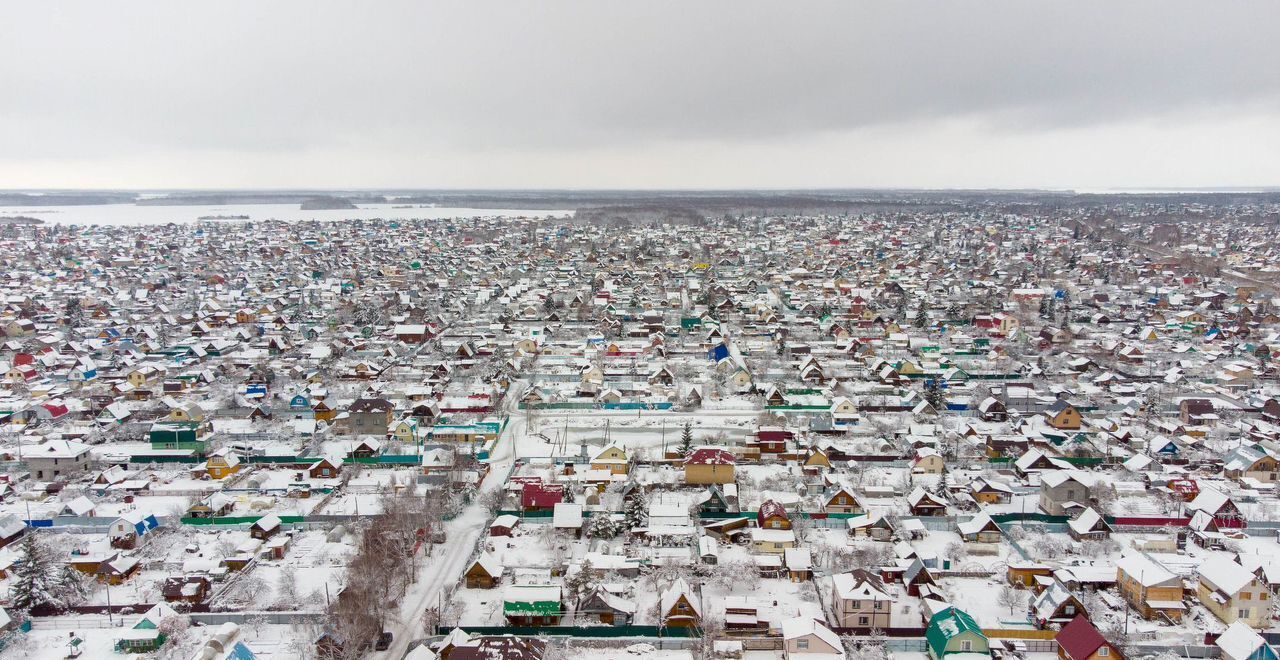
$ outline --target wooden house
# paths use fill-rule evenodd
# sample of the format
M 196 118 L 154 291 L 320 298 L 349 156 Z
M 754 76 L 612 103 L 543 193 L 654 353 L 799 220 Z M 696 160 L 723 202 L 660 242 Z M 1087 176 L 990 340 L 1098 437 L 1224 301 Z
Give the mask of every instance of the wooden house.
M 662 627 L 673 628 L 700 628 L 702 617 L 701 600 L 683 578 L 677 578 L 662 593 L 660 597 L 659 612 Z
M 733 454 L 723 449 L 712 447 L 700 447 L 691 451 L 684 461 L 684 478 L 686 484 L 700 485 L 733 483 L 736 477 L 735 473 L 736 459 Z
M 1082 614 L 1077 616 L 1060 629 L 1054 639 L 1058 647 L 1057 654 L 1060 660 L 1123 660 L 1124 656 L 1119 648 L 1107 641 L 1087 617 Z
M 1161 619 L 1175 622 L 1180 621 L 1185 610 L 1182 579 L 1144 554 L 1135 552 L 1122 557 L 1117 563 L 1117 587 L 1121 595 L 1138 614 L 1148 619 Z
M 907 503 L 912 515 L 917 516 L 939 516 L 946 515 L 947 505 L 942 498 L 917 486 L 907 497 Z
M 264 541 L 271 538 L 281 531 L 282 527 L 282 521 L 280 517 L 273 513 L 264 516 L 253 523 L 250 527 L 250 534 L 251 538 Z
M 467 588 L 478 589 L 494 589 L 501 580 L 504 568 L 492 554 L 484 553 L 465 571 L 465 583 Z

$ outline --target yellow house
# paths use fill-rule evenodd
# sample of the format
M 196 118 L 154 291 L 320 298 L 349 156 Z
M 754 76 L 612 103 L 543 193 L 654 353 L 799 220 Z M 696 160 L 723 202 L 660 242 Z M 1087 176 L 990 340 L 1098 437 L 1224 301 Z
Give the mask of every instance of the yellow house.
M 914 464 L 913 471 L 925 474 L 943 474 L 945 467 L 945 463 L 943 458 L 937 450 L 927 447 L 923 447 L 917 450 Z
M 609 444 L 592 458 L 590 465 L 593 470 L 606 470 L 615 475 L 628 474 L 629 460 L 624 450 L 616 444 Z
M 996 322 L 999 333 L 1005 335 L 1009 335 L 1015 331 L 1020 327 L 1020 323 L 1018 319 L 1012 315 L 1001 313 L 996 313 L 993 317 Z
M 1239 621 L 1257 629 L 1269 627 L 1272 605 L 1267 585 L 1255 574 L 1225 555 L 1219 554 L 1204 560 L 1197 570 L 1197 594 L 1201 603 L 1224 623 L 1229 624 Z
M 392 429 L 392 435 L 398 440 L 402 442 L 409 443 L 415 442 L 416 440 L 419 423 L 417 418 L 409 417 L 401 420 L 395 424 Z
M 337 410 L 329 406 L 324 401 L 318 401 L 312 408 L 313 413 L 316 420 L 328 422 L 332 421 L 338 414 Z
M 1045 412 L 1046 418 L 1049 425 L 1060 430 L 1079 430 L 1082 425 L 1082 416 L 1076 408 L 1060 398 Z
M 154 367 L 148 366 L 143 366 L 130 372 L 127 376 L 128 382 L 135 387 L 142 387 L 157 377 L 158 373 Z
M 206 416 L 204 410 L 198 405 L 193 403 L 173 408 L 168 415 L 169 421 L 182 422 L 203 422 Z
M 906 376 L 924 374 L 925 372 L 920 366 L 909 360 L 905 360 L 900 363 L 897 369 L 900 375 Z
M 846 397 L 837 397 L 834 401 L 831 410 L 832 416 L 844 416 L 844 417 L 857 415 L 858 410 L 856 404 L 850 399 Z
M 736 478 L 735 473 L 736 459 L 733 454 L 723 449 L 711 447 L 704 447 L 693 450 L 684 460 L 685 480 L 686 484 L 692 484 L 701 485 L 734 483 Z
M 234 452 L 224 448 L 213 452 L 209 457 L 206 463 L 206 471 L 212 479 L 222 479 L 235 473 L 239 472 L 241 465 L 239 458 Z
M 754 527 L 750 528 L 753 551 L 761 553 L 774 554 L 783 554 L 787 549 L 796 547 L 795 533 L 791 530 L 777 529 L 769 529 Z
M 803 464 L 807 467 L 815 467 L 832 468 L 831 463 L 828 455 L 822 448 L 812 448 L 804 460 Z
M 1133 609 L 1146 619 L 1166 619 L 1176 622 L 1180 621 L 1185 607 L 1182 602 L 1183 590 L 1182 579 L 1144 554 L 1134 553 L 1124 557 L 1117 562 L 1117 587 L 1121 595 Z

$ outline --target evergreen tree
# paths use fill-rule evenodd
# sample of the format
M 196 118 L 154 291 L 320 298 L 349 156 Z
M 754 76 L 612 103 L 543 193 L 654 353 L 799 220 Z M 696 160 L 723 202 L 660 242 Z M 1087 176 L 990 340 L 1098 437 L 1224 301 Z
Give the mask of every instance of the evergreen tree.
M 690 422 L 686 422 L 683 428 L 681 436 L 681 443 L 678 450 L 679 455 L 683 457 L 688 456 L 691 451 L 693 442 L 693 436 Z
M 625 524 L 628 532 L 636 528 L 647 526 L 648 520 L 648 498 L 642 490 L 637 489 L 627 502 L 625 514 Z
M 88 588 L 86 582 L 86 576 L 68 563 L 63 562 L 58 578 L 60 594 L 67 605 L 77 605 L 82 603 L 88 595 Z
M 914 324 L 916 328 L 923 329 L 928 325 L 929 321 L 927 310 L 927 305 L 924 299 L 922 298 L 916 311 L 916 316 Z
M 926 381 L 923 394 L 925 399 L 934 410 L 940 413 L 944 411 L 946 406 L 946 400 L 944 392 L 936 380 L 931 379 Z
M 23 540 L 17 560 L 13 584 L 10 590 L 10 599 L 14 609 L 24 611 L 39 607 L 49 607 L 60 608 L 64 606 L 60 576 L 54 565 L 54 558 L 46 547 L 37 540 L 35 533 L 28 531 Z
M 588 519 L 585 532 L 589 538 L 606 539 L 614 538 L 618 533 L 618 528 L 611 515 L 606 512 L 597 512 Z
M 597 588 L 601 581 L 601 573 L 593 568 L 589 561 L 585 561 L 580 570 L 565 578 L 563 584 L 566 595 L 573 603 L 575 611 L 579 608 L 582 600 L 588 596 Z

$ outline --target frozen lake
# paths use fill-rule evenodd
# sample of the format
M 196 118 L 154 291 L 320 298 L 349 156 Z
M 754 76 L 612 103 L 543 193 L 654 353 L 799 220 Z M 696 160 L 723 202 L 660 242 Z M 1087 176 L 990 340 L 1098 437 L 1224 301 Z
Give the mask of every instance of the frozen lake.
M 396 208 L 395 203 L 361 205 L 356 209 L 320 210 L 301 210 L 298 204 L 249 204 L 170 206 L 141 206 L 130 204 L 67 206 L 36 206 L 0 207 L 0 217 L 23 216 L 38 218 L 47 224 L 108 225 L 140 225 L 193 222 L 208 216 L 248 216 L 249 221 L 280 220 L 293 222 L 306 220 L 335 221 L 358 219 L 439 219 L 482 216 L 487 217 L 541 217 L 545 216 L 568 217 L 574 214 L 569 210 L 537 210 L 428 207 Z

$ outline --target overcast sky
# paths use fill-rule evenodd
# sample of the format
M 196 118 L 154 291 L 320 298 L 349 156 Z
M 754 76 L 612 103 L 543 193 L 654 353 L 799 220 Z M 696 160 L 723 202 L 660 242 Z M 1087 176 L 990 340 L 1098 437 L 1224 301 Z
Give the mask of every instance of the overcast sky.
M 1187 187 L 1280 185 L 1280 3 L 1267 1 L 838 1 L 518 2 L 383 0 L 352 2 L 59 2 L 4 2 L 0 21 L 0 188 L 59 187 L 467 187 L 684 188 L 721 187 Z

